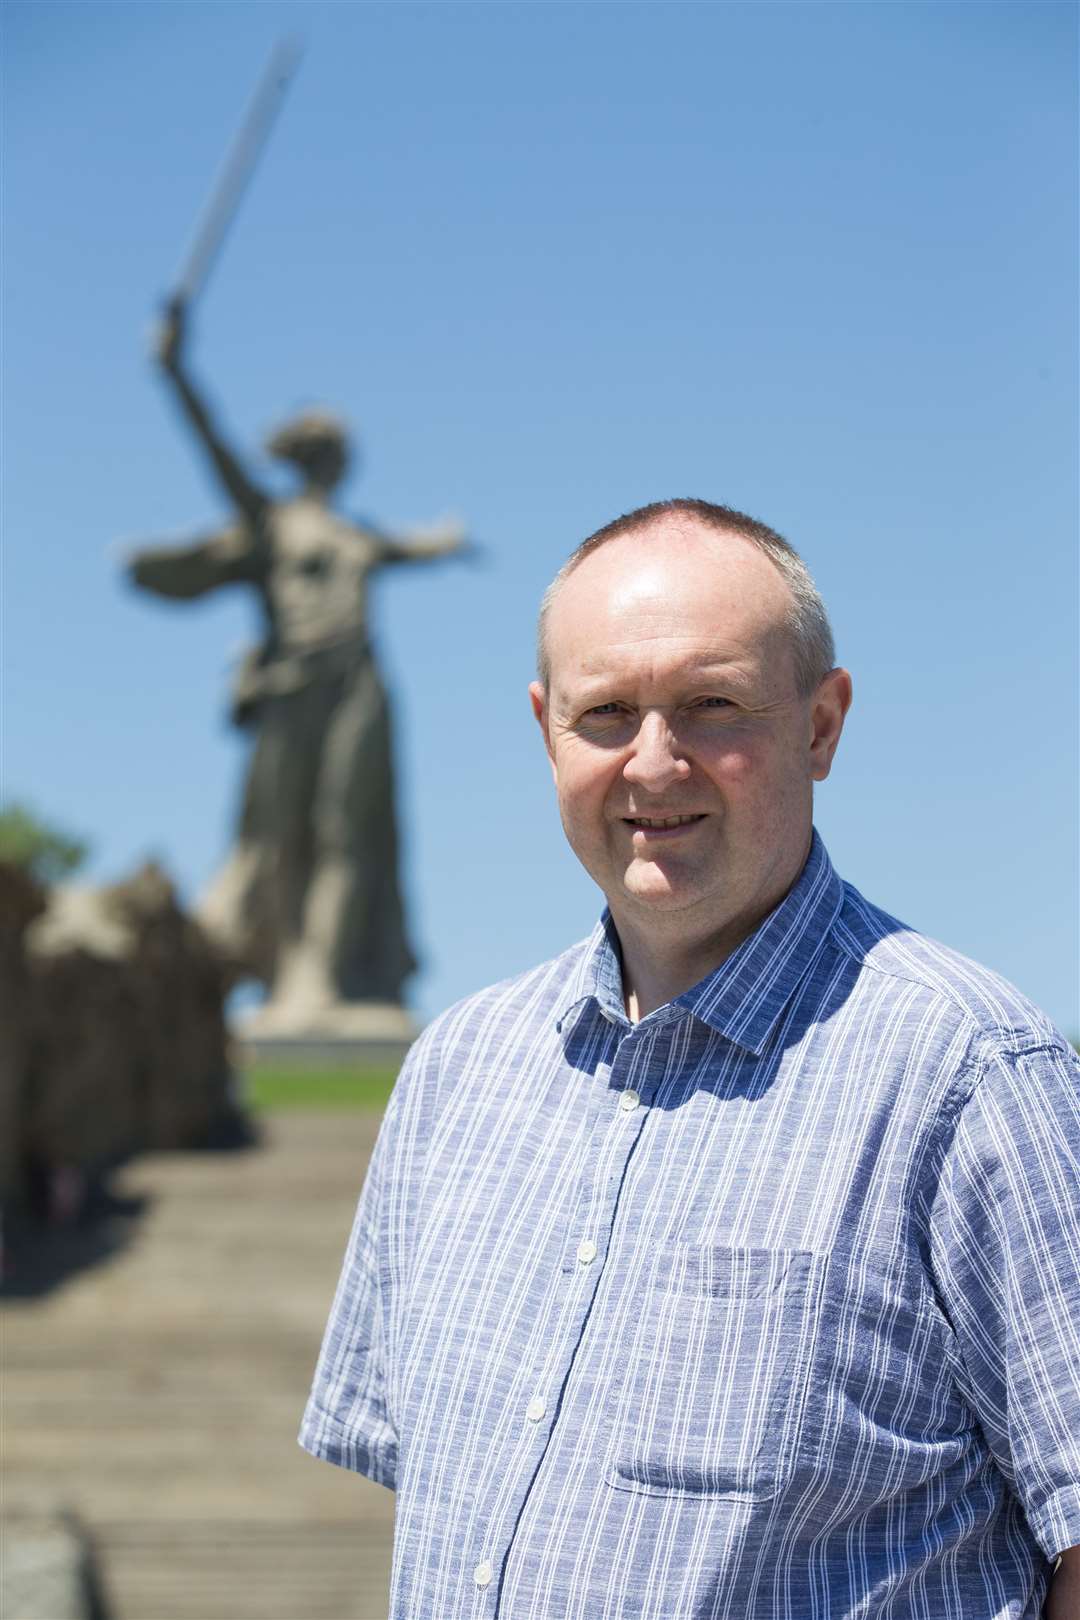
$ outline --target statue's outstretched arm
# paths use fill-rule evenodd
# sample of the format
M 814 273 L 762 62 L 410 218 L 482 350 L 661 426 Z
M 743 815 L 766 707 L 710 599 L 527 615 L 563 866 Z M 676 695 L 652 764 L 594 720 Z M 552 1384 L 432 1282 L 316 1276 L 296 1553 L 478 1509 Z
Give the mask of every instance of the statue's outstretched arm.
M 188 544 L 140 547 L 128 554 L 125 563 L 128 579 L 138 587 L 172 599 L 192 599 L 230 583 L 255 583 L 258 578 L 258 551 L 245 525 L 233 525 Z
M 458 519 L 446 519 L 427 525 L 415 528 L 396 538 L 380 537 L 380 562 L 392 563 L 430 561 L 453 555 L 466 556 L 475 554 L 478 547 L 467 539 L 464 525 Z
M 241 462 L 225 441 L 203 399 L 188 375 L 182 358 L 186 328 L 186 313 L 183 303 L 175 302 L 169 306 L 157 343 L 157 359 L 176 392 L 184 413 L 207 452 L 228 495 L 244 517 L 253 522 L 260 517 L 268 504 L 268 498 L 249 477 Z

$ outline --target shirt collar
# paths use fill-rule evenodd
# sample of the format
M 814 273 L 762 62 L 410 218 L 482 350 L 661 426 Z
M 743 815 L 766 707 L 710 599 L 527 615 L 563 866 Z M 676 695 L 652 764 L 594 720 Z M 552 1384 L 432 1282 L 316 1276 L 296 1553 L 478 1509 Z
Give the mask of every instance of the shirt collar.
M 561 1031 L 586 1004 L 595 1002 L 601 1012 L 612 1022 L 628 1023 L 623 995 L 620 952 L 617 933 L 607 907 L 590 936 L 583 942 L 578 960 L 571 972 L 555 1010 L 556 1028 Z
M 674 1000 L 672 1006 L 686 1009 L 725 1037 L 758 1055 L 763 1049 L 785 1005 L 817 955 L 841 908 L 843 886 L 815 829 L 808 859 L 794 887 L 748 938 L 711 974 Z M 557 1027 L 562 1030 L 572 1015 L 592 1000 L 610 1021 L 626 1023 L 618 938 L 607 908 L 585 945 L 556 1008 Z

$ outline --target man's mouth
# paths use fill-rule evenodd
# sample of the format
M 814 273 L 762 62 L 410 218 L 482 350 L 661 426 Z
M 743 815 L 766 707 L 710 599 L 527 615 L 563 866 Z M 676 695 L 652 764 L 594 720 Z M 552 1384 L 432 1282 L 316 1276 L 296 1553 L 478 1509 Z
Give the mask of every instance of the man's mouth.
M 624 822 L 633 828 L 649 831 L 662 830 L 669 830 L 699 822 L 704 818 L 704 814 L 699 813 L 662 817 L 623 817 Z

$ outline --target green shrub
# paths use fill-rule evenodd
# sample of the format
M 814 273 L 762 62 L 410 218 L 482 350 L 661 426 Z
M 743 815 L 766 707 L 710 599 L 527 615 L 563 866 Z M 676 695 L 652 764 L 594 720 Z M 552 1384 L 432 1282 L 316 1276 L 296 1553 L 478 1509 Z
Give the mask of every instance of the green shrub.
M 40 885 L 47 886 L 58 882 L 78 868 L 87 855 L 88 845 L 41 821 L 24 805 L 13 803 L 0 810 L 0 859 L 21 868 Z

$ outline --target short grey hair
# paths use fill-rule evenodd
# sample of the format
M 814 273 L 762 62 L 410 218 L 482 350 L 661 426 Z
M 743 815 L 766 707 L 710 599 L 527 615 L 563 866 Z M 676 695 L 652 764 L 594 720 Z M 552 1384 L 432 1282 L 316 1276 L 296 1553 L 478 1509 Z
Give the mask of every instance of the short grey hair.
M 537 669 L 540 682 L 546 690 L 550 679 L 548 625 L 552 606 L 564 582 L 590 554 L 617 538 L 642 531 L 666 516 L 686 516 L 720 532 L 739 535 L 753 543 L 769 558 L 790 589 L 792 602 L 789 618 L 799 696 L 808 697 L 835 665 L 835 645 L 825 606 L 807 566 L 791 544 L 768 526 L 738 510 L 699 499 L 683 497 L 650 503 L 614 519 L 582 541 L 560 569 L 545 592 L 540 607 L 537 635 Z

